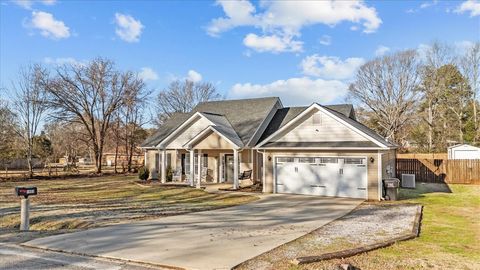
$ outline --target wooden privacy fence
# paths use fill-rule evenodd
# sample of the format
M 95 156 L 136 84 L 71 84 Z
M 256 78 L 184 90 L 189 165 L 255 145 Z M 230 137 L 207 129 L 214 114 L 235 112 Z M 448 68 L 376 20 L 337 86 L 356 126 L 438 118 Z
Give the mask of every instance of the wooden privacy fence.
M 446 158 L 446 154 L 398 154 L 396 162 L 396 171 L 399 178 L 403 174 L 414 174 L 417 182 L 445 183 L 476 184 L 480 184 L 480 159 L 468 160 L 450 160 Z

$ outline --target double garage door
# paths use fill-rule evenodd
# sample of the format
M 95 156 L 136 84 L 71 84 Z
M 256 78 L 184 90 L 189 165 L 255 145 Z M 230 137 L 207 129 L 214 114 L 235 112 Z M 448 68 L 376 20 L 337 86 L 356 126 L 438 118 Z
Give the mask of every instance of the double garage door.
M 275 184 L 277 193 L 287 193 L 328 196 L 358 198 L 367 199 L 367 162 L 366 158 L 360 157 L 277 157 L 275 161 L 276 175 L 276 179 Z

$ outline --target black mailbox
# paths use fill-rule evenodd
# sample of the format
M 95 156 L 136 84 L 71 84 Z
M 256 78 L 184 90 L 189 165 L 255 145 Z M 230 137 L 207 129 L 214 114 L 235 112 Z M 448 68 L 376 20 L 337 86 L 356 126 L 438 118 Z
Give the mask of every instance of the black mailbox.
M 37 187 L 16 187 L 15 190 L 16 195 L 19 196 L 24 196 L 26 198 L 31 195 L 37 195 Z

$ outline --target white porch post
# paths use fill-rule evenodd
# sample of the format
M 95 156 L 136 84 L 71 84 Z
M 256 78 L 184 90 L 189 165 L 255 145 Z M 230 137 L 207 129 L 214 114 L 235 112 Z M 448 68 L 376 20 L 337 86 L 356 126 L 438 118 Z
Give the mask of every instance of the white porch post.
M 199 148 L 198 153 L 198 162 L 197 160 L 198 168 L 198 178 L 196 187 L 199 188 L 201 188 L 201 184 L 202 170 L 202 152 Z
M 190 149 L 192 150 L 189 150 L 190 154 L 190 186 L 194 187 L 194 179 L 195 175 L 194 168 L 194 154 L 195 150 L 194 149 Z
M 265 152 L 265 150 L 262 154 L 262 192 L 265 193 L 267 189 L 266 184 L 266 172 L 267 156 Z
M 144 167 L 147 167 L 147 155 L 148 151 L 146 148 L 144 151 Z
M 166 181 L 166 150 L 164 149 L 162 149 L 161 154 L 161 183 L 165 183 Z
M 238 150 L 236 149 L 234 149 L 234 165 L 233 163 L 234 169 L 234 173 L 233 178 L 234 176 L 233 183 L 233 189 L 238 189 L 239 187 L 239 178 L 238 180 L 239 174 L 239 161 Z

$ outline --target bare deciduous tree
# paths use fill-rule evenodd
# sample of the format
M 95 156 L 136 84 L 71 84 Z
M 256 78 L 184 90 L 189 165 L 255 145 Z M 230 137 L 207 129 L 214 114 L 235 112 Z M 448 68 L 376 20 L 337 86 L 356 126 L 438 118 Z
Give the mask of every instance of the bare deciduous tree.
M 184 112 L 182 113 L 190 112 L 199 102 L 222 99 L 222 96 L 217 91 L 213 84 L 205 82 L 194 82 L 187 80 L 183 81 L 177 80 L 172 82 L 171 82 L 169 86 L 158 94 L 157 101 L 157 111 L 158 117 L 156 121 L 159 124 L 163 123 L 165 119 L 169 118 L 174 112 Z
M 422 119 L 427 125 L 428 129 L 428 152 L 431 152 L 434 147 L 434 141 L 436 141 L 434 137 L 435 126 L 438 124 L 437 121 L 441 113 L 439 110 L 439 99 L 440 91 L 438 84 L 439 79 L 437 70 L 442 66 L 451 63 L 453 60 L 451 52 L 452 48 L 445 44 L 438 42 L 433 42 L 424 52 L 424 62 L 421 69 L 422 82 L 419 89 L 422 94 L 422 101 L 421 108 L 423 112 Z
M 469 48 L 467 50 L 464 56 L 459 59 L 461 59 L 459 65 L 463 75 L 466 79 L 472 91 L 473 97 L 472 96 L 473 116 L 474 126 L 476 134 L 474 141 L 480 139 L 480 134 L 479 119 L 477 111 L 477 105 L 478 97 L 480 90 L 480 42 L 476 42 Z
M 357 72 L 355 80 L 349 87 L 349 92 L 352 98 L 358 101 L 368 110 L 372 112 L 380 128 L 380 133 L 388 139 L 401 144 L 403 138 L 397 136 L 405 125 L 409 120 L 414 111 L 416 100 L 416 91 L 419 82 L 418 69 L 419 66 L 416 52 L 412 50 L 408 50 L 381 57 L 368 62 L 361 66 Z
M 125 105 L 125 103 L 131 96 L 135 96 L 145 87 L 143 81 L 131 72 L 121 72 L 115 69 L 114 63 L 109 60 L 98 58 L 85 65 L 71 64 L 66 65 L 57 69 L 57 75 L 53 80 L 45 82 L 46 88 L 50 95 L 49 102 L 54 111 L 52 116 L 67 122 L 80 123 L 85 127 L 94 155 L 94 159 L 97 173 L 101 173 L 102 169 L 102 159 L 106 136 L 110 126 L 112 118 L 119 108 Z
M 18 81 L 12 84 L 15 94 L 12 108 L 17 119 L 17 134 L 22 138 L 28 166 L 29 173 L 29 177 L 33 177 L 33 166 L 32 162 L 34 137 L 37 133 L 38 129 L 47 109 L 46 98 L 43 81 L 48 75 L 48 74 L 45 68 L 39 65 L 31 65 L 21 69 Z

